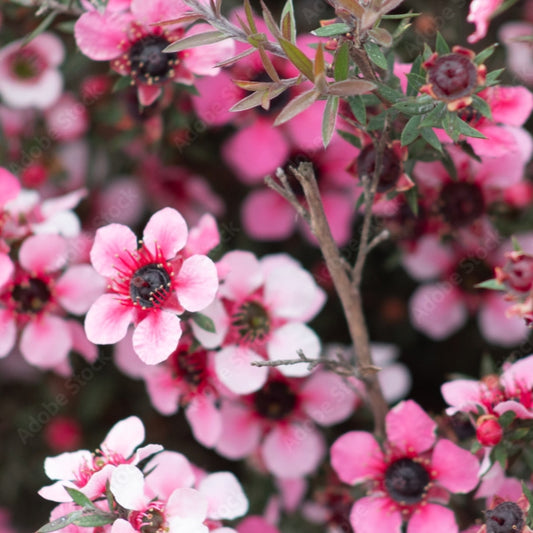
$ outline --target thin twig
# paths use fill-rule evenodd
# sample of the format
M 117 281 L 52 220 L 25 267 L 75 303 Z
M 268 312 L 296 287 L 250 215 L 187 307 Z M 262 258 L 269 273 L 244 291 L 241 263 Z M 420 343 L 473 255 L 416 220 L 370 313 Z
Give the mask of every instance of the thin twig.
M 78 16 L 84 13 L 84 11 L 78 8 L 72 6 L 70 1 L 68 6 L 56 0 L 34 0 L 32 4 L 39 7 L 35 15 L 39 16 L 49 11 L 58 13 Z
M 308 211 L 299 201 L 291 187 L 286 174 L 281 168 L 277 168 L 276 175 L 282 184 L 277 183 L 271 176 L 265 176 L 265 183 L 273 190 L 279 194 L 289 202 L 300 216 L 308 223 L 310 222 L 310 216 Z

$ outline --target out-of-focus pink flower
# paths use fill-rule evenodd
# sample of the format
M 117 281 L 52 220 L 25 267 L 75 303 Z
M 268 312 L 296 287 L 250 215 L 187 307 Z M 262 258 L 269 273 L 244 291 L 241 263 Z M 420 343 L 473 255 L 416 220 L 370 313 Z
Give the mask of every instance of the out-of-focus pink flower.
M 185 251 L 188 235 L 187 225 L 180 213 L 172 208 L 165 208 L 155 213 L 147 222 L 139 248 L 135 234 L 126 226 L 119 224 L 110 224 L 97 231 L 91 254 L 91 261 L 97 271 L 109 280 L 108 292 L 98 298 L 88 311 L 85 322 L 87 337 L 96 344 L 113 344 L 125 337 L 129 324 L 134 323 L 133 345 L 135 351 L 146 364 L 155 364 L 164 360 L 175 350 L 182 333 L 179 315 L 186 310 L 192 312 L 200 311 L 212 302 L 218 287 L 218 278 L 215 265 L 207 256 L 201 254 L 187 255 Z
M 45 429 L 45 439 L 51 450 L 57 453 L 68 451 L 72 451 L 80 447 L 82 435 L 81 427 L 77 420 L 71 417 L 61 416 L 56 416 L 47 425 Z
M 24 108 L 35 107 L 39 109 L 45 109 L 51 106 L 60 96 L 63 86 L 63 78 L 58 69 L 64 58 L 64 47 L 60 39 L 51 33 L 45 32 L 37 36 L 21 48 L 22 40 L 14 41 L 0 50 L 0 93 L 6 105 L 15 108 Z
M 81 102 L 76 99 L 72 93 L 65 93 L 51 106 L 45 111 L 45 118 L 47 123 L 47 127 L 51 137 L 59 141 L 71 141 L 76 139 L 83 135 L 87 130 L 89 123 L 89 117 L 87 109 Z
M 476 28 L 474 32 L 467 39 L 469 43 L 474 43 L 485 37 L 490 20 L 496 10 L 500 7 L 504 0 L 472 0 L 470 4 L 469 11 L 467 18 L 468 22 L 475 24 Z
M 533 85 L 533 43 L 530 39 L 533 34 L 533 23 L 523 22 L 509 22 L 502 25 L 499 32 L 499 38 L 505 45 L 507 49 L 507 64 L 512 73 L 528 85 Z
M 414 401 L 408 400 L 397 405 L 385 417 L 387 439 L 382 448 L 371 434 L 363 431 L 350 431 L 335 441 L 331 449 L 332 466 L 341 480 L 351 485 L 368 481 L 370 488 L 368 495 L 356 501 L 351 512 L 350 521 L 354 530 L 360 533 L 371 533 L 382 529 L 392 533 L 400 533 L 403 523 L 408 521 L 408 532 L 421 533 L 430 530 L 436 533 L 457 533 L 458 529 L 453 511 L 444 506 L 448 501 L 449 493 L 464 493 L 473 490 L 479 481 L 479 463 L 475 456 L 446 439 L 437 439 L 435 434 L 436 424 Z

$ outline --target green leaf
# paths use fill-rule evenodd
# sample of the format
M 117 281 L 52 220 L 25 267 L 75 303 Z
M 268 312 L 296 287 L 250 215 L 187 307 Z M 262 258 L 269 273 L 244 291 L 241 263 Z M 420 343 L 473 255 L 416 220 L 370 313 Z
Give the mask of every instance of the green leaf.
M 327 93 L 330 95 L 340 96 L 345 98 L 351 96 L 365 94 L 375 89 L 376 85 L 372 82 L 361 79 L 347 79 L 342 81 L 334 82 L 327 87 Z
M 461 133 L 457 130 L 457 125 L 454 119 L 456 115 L 452 113 L 448 112 L 444 115 L 443 125 L 446 132 L 453 141 L 457 142 Z
M 284 36 L 294 43 L 296 42 L 296 23 L 294 11 L 293 0 L 286 0 L 281 15 L 281 28 Z
M 420 134 L 423 139 L 432 147 L 436 150 L 442 153 L 443 148 L 441 143 L 437 136 L 432 128 L 426 128 L 420 128 Z
M 336 51 L 335 55 L 334 64 L 334 77 L 335 81 L 342 81 L 348 78 L 350 62 L 349 57 L 348 43 L 344 42 Z
M 491 454 L 492 457 L 495 462 L 499 462 L 503 470 L 505 470 L 507 466 L 507 451 L 503 445 L 499 445 L 495 447 L 494 447 Z
M 383 15 L 382 14 L 381 19 L 390 20 L 396 20 L 401 19 L 412 18 L 417 17 L 421 15 L 421 13 L 417 13 L 409 12 L 408 13 L 398 14 L 389 14 Z
M 494 43 L 480 52 L 480 53 L 475 56 L 474 60 L 473 60 L 475 64 L 480 65 L 484 63 L 494 52 L 496 48 L 496 47 L 500 45 L 498 43 Z
M 525 461 L 529 469 L 529 470 L 533 470 L 533 449 L 529 446 L 524 446 L 522 449 L 522 454 Z M 527 493 L 526 496 L 528 496 Z
M 350 26 L 344 23 L 333 23 L 335 24 L 330 24 L 316 29 L 311 32 L 314 35 L 320 37 L 330 37 L 338 35 L 342 35 L 346 33 L 351 31 Z
M 319 97 L 320 93 L 314 89 L 312 89 L 297 96 L 287 104 L 277 116 L 274 122 L 274 126 L 277 126 L 291 119 L 312 105 Z
M 36 533 L 47 533 L 55 531 L 62 529 L 71 524 L 77 519 L 83 515 L 83 510 L 77 510 L 79 511 L 74 511 L 64 516 L 58 518 L 46 524 L 39 529 Z
M 472 97 L 473 102 L 472 104 L 473 108 L 479 112 L 483 116 L 492 121 L 492 113 L 489 104 L 482 98 L 474 94 Z
M 112 88 L 112 93 L 117 92 L 128 87 L 132 84 L 132 79 L 128 76 L 121 76 L 114 84 Z
M 418 216 L 419 205 L 418 198 L 418 191 L 416 186 L 404 192 L 404 197 L 405 197 L 410 208 L 414 216 Z
M 528 517 L 527 522 L 530 525 L 533 521 L 533 494 L 527 486 L 525 482 L 523 480 L 522 483 L 522 491 L 523 493 L 526 497 L 529 503 Z M 526 451 L 530 452 L 530 449 L 527 447 L 523 447 L 522 449 L 525 454 Z M 530 468 L 531 470 L 531 465 Z
M 71 34 L 75 33 L 74 32 L 75 21 L 65 21 L 59 23 L 54 26 L 54 29 L 57 29 L 65 33 Z
M 423 95 L 414 99 L 412 98 L 407 98 L 401 101 L 394 103 L 392 107 L 399 110 L 403 113 L 410 115 L 419 115 L 426 114 L 430 112 L 435 108 L 436 104 L 435 100 L 428 95 Z
M 288 58 L 295 67 L 311 81 L 314 81 L 313 64 L 312 62 L 296 45 L 285 39 L 281 38 L 279 40 L 280 47 L 282 47 Z
M 439 102 L 433 110 L 426 114 L 421 123 L 421 127 L 437 127 L 442 128 L 442 124 L 444 117 L 448 111 L 444 102 Z
M 507 411 L 500 416 L 499 415 L 498 421 L 500 425 L 504 428 L 506 428 L 510 426 L 514 420 L 517 414 L 512 411 Z
M 322 126 L 322 138 L 324 147 L 328 146 L 335 130 L 335 125 L 338 111 L 339 103 L 339 96 L 328 96 L 323 117 Z
M 69 487 L 65 487 L 65 489 L 75 503 L 79 505 L 80 507 L 94 509 L 96 508 L 93 502 L 84 494 L 80 491 L 76 489 Z
M 363 125 L 366 124 L 366 108 L 364 100 L 361 96 L 357 95 L 358 96 L 353 96 L 348 98 L 348 102 L 351 110 L 358 122 Z
M 367 131 L 371 131 L 382 130 L 384 129 L 385 123 L 386 112 L 383 112 L 378 115 L 372 117 L 369 121 L 367 125 Z
M 511 238 L 512 242 L 513 250 L 517 252 L 523 252 L 523 249 L 521 245 L 515 236 L 512 236 Z
M 349 132 L 347 132 L 343 130 L 337 130 L 338 135 L 348 142 L 352 145 L 360 149 L 362 146 L 361 140 L 355 135 Z
M 192 319 L 197 326 L 206 331 L 212 333 L 216 333 L 215 325 L 212 319 L 206 315 L 197 312 L 192 315 Z
M 411 143 L 419 136 L 420 132 L 418 128 L 422 118 L 419 114 L 411 117 L 404 127 L 401 136 L 401 145 L 404 146 L 408 145 Z
M 450 53 L 450 49 L 448 45 L 443 37 L 440 32 L 437 32 L 436 38 L 435 49 L 438 54 L 441 55 L 449 54 Z
M 371 42 L 367 42 L 363 45 L 371 61 L 380 68 L 386 70 L 388 69 L 388 65 L 387 60 L 381 49 L 377 44 Z
M 117 517 L 112 514 L 93 513 L 91 514 L 85 514 L 81 517 L 74 520 L 73 523 L 78 526 L 83 527 L 98 527 L 106 525 L 111 523 L 115 521 Z
M 476 454 L 482 447 L 481 443 L 479 441 L 475 440 L 476 441 L 473 441 L 471 446 L 470 448 L 470 452 L 474 454 Z
M 384 98 L 390 102 L 396 102 L 401 99 L 404 99 L 405 97 L 401 91 L 392 88 L 385 84 L 379 83 L 378 86 L 378 91 Z
M 203 33 L 187 36 L 167 46 L 162 52 L 167 53 L 172 53 L 219 42 L 231 38 L 220 31 L 209 31 Z
M 503 68 L 495 70 L 487 74 L 486 79 L 485 85 L 487 86 L 491 86 L 496 84 L 500 81 L 498 79 L 500 75 L 500 74 L 506 69 Z
M 454 114 L 454 118 L 453 119 L 455 123 L 455 127 L 459 133 L 467 136 L 477 138 L 486 139 L 486 136 L 477 130 L 466 123 L 466 122 L 459 118 L 459 116 Z
M 413 94 L 407 94 L 410 96 L 416 96 L 419 90 L 426 82 L 426 77 L 420 74 L 413 72 L 407 73 L 408 85 L 410 87 L 410 91 L 415 93 Z
M 28 44 L 32 40 L 40 34 L 44 32 L 52 23 L 56 17 L 58 13 L 53 11 L 48 14 L 32 32 L 25 37 L 20 45 L 22 47 Z

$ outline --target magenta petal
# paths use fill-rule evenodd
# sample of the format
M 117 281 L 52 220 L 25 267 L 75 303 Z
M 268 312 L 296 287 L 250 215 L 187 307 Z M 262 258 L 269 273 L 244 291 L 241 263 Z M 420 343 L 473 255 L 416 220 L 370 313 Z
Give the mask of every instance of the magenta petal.
M 0 288 L 10 279 L 13 273 L 14 269 L 14 265 L 7 253 L 0 253 Z
M 158 85 L 152 85 L 138 84 L 137 89 L 138 99 L 141 106 L 147 107 L 153 104 L 162 93 L 162 88 Z
M 134 233 L 126 226 L 119 224 L 111 224 L 98 229 L 96 233 L 94 242 L 90 254 L 91 261 L 95 269 L 104 277 L 114 277 L 117 273 L 115 265 L 121 265 L 117 258 L 127 252 L 133 252 L 137 250 L 137 239 Z
M 266 466 L 271 473 L 280 478 L 297 478 L 308 474 L 315 470 L 323 457 L 325 450 L 323 435 L 311 424 L 302 425 L 294 423 L 285 425 L 278 425 L 267 435 L 262 444 L 262 455 Z
M 508 400 L 500 403 L 494 407 L 495 413 L 500 416 L 506 412 L 510 411 L 514 412 L 517 418 L 522 419 L 533 419 L 533 412 L 525 407 L 524 405 L 517 401 Z
M 181 305 L 187 310 L 193 312 L 202 310 L 212 303 L 218 288 L 218 276 L 216 267 L 212 260 L 204 255 L 193 255 L 185 260 L 178 274 L 176 282 L 176 290 L 178 299 Z
M 352 485 L 363 481 L 367 479 L 378 479 L 383 475 L 384 467 L 384 456 L 376 440 L 370 433 L 362 431 L 350 431 L 337 439 L 333 444 L 331 448 L 331 463 L 335 471 L 341 480 Z
M 45 315 L 27 324 L 23 331 L 20 341 L 20 349 L 24 357 L 29 363 L 42 368 L 52 368 L 60 363 L 67 357 L 72 345 L 70 331 L 65 321 L 55 316 Z
M 77 21 L 74 28 L 74 32 L 76 43 L 84 55 L 92 59 L 97 61 L 114 59 L 122 54 L 121 43 L 126 37 L 126 31 L 132 18 L 130 14 L 122 14 L 116 13 L 103 15 L 96 11 L 92 11 L 83 14 Z
M 203 445 L 210 448 L 214 446 L 219 439 L 222 429 L 222 418 L 220 413 L 216 406 L 212 396 L 204 395 L 197 395 L 191 401 L 185 410 L 185 414 L 193 432 L 195 439 Z
M 217 376 L 222 383 L 232 391 L 238 394 L 249 394 L 258 390 L 265 383 L 268 373 L 268 368 L 252 366 L 252 361 L 259 361 L 263 360 L 258 354 L 249 349 L 232 345 L 224 348 L 215 355 L 215 368 Z
M 436 424 L 431 418 L 417 403 L 412 400 L 407 400 L 400 403 L 391 410 L 386 417 L 386 431 L 388 441 L 396 447 L 403 451 L 421 453 L 429 449 L 435 441 L 435 434 Z
M 161 311 L 152 311 L 137 326 L 133 334 L 133 346 L 135 351 L 144 362 L 151 365 L 161 362 L 167 359 L 177 347 L 182 332 L 179 317 L 172 313 Z
M 9 201 L 17 196 L 21 188 L 20 184 L 17 178 L 10 172 L 6 169 L 0 166 L 0 205 L 3 205 Z
M 166 259 L 171 259 L 184 247 L 187 240 L 188 232 L 186 223 L 182 215 L 176 210 L 172 208 L 165 208 L 156 212 L 149 220 L 143 232 L 143 241 L 146 247 L 155 253 L 156 246 L 160 248 L 163 254 Z
M 440 505 L 429 503 L 423 506 L 419 506 L 417 510 L 411 517 L 408 523 L 407 529 L 407 533 L 458 533 L 458 528 L 453 511 Z
M 190 229 L 187 241 L 186 250 L 186 255 L 202 254 L 206 254 L 216 247 L 220 244 L 220 236 L 217 225 L 216 219 L 210 214 L 206 212 L 200 219 L 194 227 Z
M 358 533 L 374 533 L 378 532 L 389 533 L 400 533 L 401 529 L 402 521 L 401 513 L 397 510 L 396 506 L 390 499 L 375 497 L 363 497 L 355 502 L 350 514 L 350 522 L 354 530 Z
M 172 20 L 181 17 L 188 9 L 186 4 L 181 0 L 152 0 L 148 1 L 144 0 L 132 0 L 130 9 L 137 20 L 147 25 L 168 20 Z
M 135 310 L 131 307 L 124 305 L 114 294 L 104 294 L 98 298 L 88 311 L 85 320 L 85 331 L 87 336 L 90 341 L 96 344 L 114 344 L 123 338 L 126 334 L 129 324 L 133 321 Z
M 56 295 L 59 301 L 64 308 L 71 313 L 80 315 L 86 312 L 99 296 L 103 293 L 105 286 L 105 280 L 89 265 L 82 264 L 70 267 L 58 280 L 55 285 Z
M 452 492 L 466 493 L 474 489 L 479 481 L 479 461 L 473 454 L 446 439 L 441 439 L 436 444 L 433 452 L 431 468 L 437 471 L 437 482 L 442 486 Z
M 34 235 L 25 239 L 20 248 L 19 255 L 19 262 L 26 271 L 39 273 L 48 272 L 53 272 L 62 268 L 67 263 L 67 245 L 65 239 L 58 235 L 48 234 L 50 235 Z
M 15 321 L 10 311 L 4 309 L 0 309 L 0 358 L 9 354 L 15 344 L 17 330 Z

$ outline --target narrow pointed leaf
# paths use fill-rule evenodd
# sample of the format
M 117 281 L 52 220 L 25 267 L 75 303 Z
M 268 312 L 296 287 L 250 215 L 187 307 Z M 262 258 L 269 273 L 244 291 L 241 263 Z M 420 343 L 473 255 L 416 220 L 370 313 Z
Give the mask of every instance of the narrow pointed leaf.
M 404 127 L 401 136 L 401 145 L 404 146 L 408 145 L 414 141 L 420 134 L 420 132 L 418 128 L 421 121 L 421 115 L 415 115 L 410 118 Z
M 338 4 L 345 8 L 348 12 L 352 14 L 357 18 L 362 18 L 365 13 L 364 8 L 355 0 L 337 0 L 337 4 Z
M 328 87 L 328 94 L 338 96 L 347 97 L 369 93 L 376 88 L 375 84 L 366 80 L 354 79 L 349 79 L 332 83 Z
M 435 47 L 436 51 L 439 55 L 444 55 L 450 53 L 450 49 L 448 45 L 443 37 L 440 32 L 437 32 L 436 39 Z
M 269 30 L 272 34 L 278 40 L 283 37 L 281 31 L 276 22 L 271 12 L 266 5 L 263 0 L 261 0 L 261 4 L 263 16 L 263 18 Z
M 487 289 L 492 290 L 503 291 L 505 290 L 505 286 L 500 282 L 496 279 L 491 279 L 484 281 L 475 285 L 474 287 L 480 289 Z
M 364 100 L 361 96 L 354 96 L 348 98 L 348 102 L 351 110 L 358 122 L 363 125 L 366 124 L 366 108 Z
M 248 24 L 250 28 L 253 33 L 257 33 L 258 31 L 255 22 L 252 9 L 249 0 L 244 0 L 244 8 Z
M 275 82 L 280 82 L 279 76 L 267 53 L 262 46 L 258 47 L 258 51 L 260 55 L 263 66 L 265 70 L 271 79 Z
M 421 137 L 432 147 L 436 150 L 442 153 L 442 145 L 440 141 L 435 133 L 432 128 L 424 127 L 420 127 L 420 133 Z
M 55 19 L 58 14 L 57 12 L 52 11 L 45 17 L 35 29 L 24 38 L 22 42 L 21 47 L 26 45 L 32 40 L 40 34 L 44 32 L 52 23 Z
M 325 64 L 323 47 L 322 43 L 319 43 L 316 52 L 314 63 L 314 71 L 313 69 L 315 79 L 321 76 L 325 76 Z
M 349 56 L 348 43 L 344 42 L 336 51 L 335 55 L 334 64 L 334 77 L 335 81 L 342 81 L 348 78 L 349 70 L 349 65 L 350 67 Z
M 286 0 L 281 15 L 281 27 L 284 37 L 294 43 L 296 42 L 296 22 L 295 18 L 293 0 Z
M 260 91 L 259 92 L 255 92 L 247 96 L 232 106 L 229 110 L 231 112 L 235 112 L 247 110 L 261 105 L 264 93 Z
M 376 44 L 371 42 L 366 42 L 364 47 L 371 61 L 380 68 L 384 70 L 388 70 L 388 64 L 384 54 L 380 47 Z
M 481 115 L 492 121 L 492 114 L 491 109 L 488 103 L 482 98 L 477 95 L 472 95 L 474 109 L 475 109 L 481 113 Z
M 456 126 L 457 130 L 462 134 L 471 137 L 477 138 L 486 139 L 486 136 L 474 128 L 469 125 L 461 119 L 456 115 L 454 115 L 454 119 Z
M 320 27 L 312 31 L 311 33 L 316 36 L 321 37 L 330 37 L 339 35 L 343 35 L 351 30 L 350 26 L 344 23 L 332 23 L 334 24 L 329 24 L 325 26 Z
M 368 31 L 369 34 L 378 44 L 387 48 L 393 44 L 393 40 L 392 36 L 386 29 L 377 27 L 379 28 L 374 28 Z
M 208 316 L 201 313 L 195 313 L 191 316 L 196 325 L 202 329 L 211 333 L 215 333 L 216 329 L 213 320 Z
M 279 114 L 274 122 L 274 126 L 277 126 L 291 119 L 312 105 L 319 97 L 320 93 L 314 89 L 312 89 L 299 95 L 288 103 Z
M 224 67 L 229 66 L 235 63 L 243 58 L 248 56 L 256 51 L 255 48 L 252 47 L 239 54 L 228 59 L 223 60 L 215 64 L 216 67 Z
M 335 96 L 329 96 L 327 100 L 323 117 L 322 128 L 322 136 L 324 148 L 328 146 L 335 130 L 335 126 L 339 105 L 339 97 Z
M 82 492 L 70 487 L 65 487 L 65 489 L 74 502 L 80 506 L 86 508 L 91 508 L 95 509 L 96 508 L 93 502 Z
M 79 510 L 70 513 L 64 516 L 58 518 L 46 524 L 39 529 L 36 533 L 48 533 L 62 529 L 71 524 L 77 519 L 83 515 L 83 510 Z
M 73 521 L 73 525 L 74 524 L 81 527 L 100 527 L 109 524 L 113 523 L 117 517 L 111 514 L 93 513 L 91 514 L 85 514 L 81 517 Z
M 494 52 L 496 48 L 496 47 L 500 45 L 498 43 L 494 43 L 480 52 L 480 53 L 476 55 L 473 61 L 478 65 L 479 65 L 483 64 L 485 60 L 487 60 Z
M 279 43 L 289 59 L 299 71 L 311 81 L 314 81 L 313 68 L 313 64 L 309 58 L 295 45 L 289 41 L 283 38 L 279 39 Z
M 170 53 L 177 52 L 201 46 L 216 43 L 231 38 L 219 31 L 210 31 L 199 34 L 189 36 L 172 43 L 163 50 L 164 53 Z
M 349 132 L 348 132 L 341 130 L 336 130 L 340 137 L 341 137 L 349 143 L 354 146 L 361 149 L 362 145 L 361 140 L 355 135 Z

